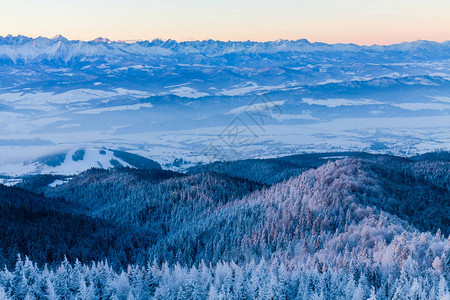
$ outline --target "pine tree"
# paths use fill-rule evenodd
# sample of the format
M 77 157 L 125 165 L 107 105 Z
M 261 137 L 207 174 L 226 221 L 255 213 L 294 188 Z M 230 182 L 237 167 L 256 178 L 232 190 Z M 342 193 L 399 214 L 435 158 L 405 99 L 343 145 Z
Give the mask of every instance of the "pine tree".
M 440 275 L 439 277 L 438 290 L 438 298 L 441 299 L 450 298 L 450 294 L 448 285 L 447 281 L 443 275 Z
M 369 300 L 375 300 L 377 299 L 375 289 L 372 285 L 371 293 L 368 299 Z
M 116 283 L 115 284 L 115 290 L 116 294 L 119 299 L 127 299 L 128 295 L 130 291 L 130 285 L 128 277 L 126 273 L 124 272 L 122 272 L 117 279 Z
M 3 287 L 0 286 L 0 299 L 5 300 L 10 300 L 12 299 L 8 296 Z
M 48 278 L 47 281 L 47 286 L 46 299 L 51 300 L 58 300 L 59 298 L 54 287 L 54 285 L 52 281 Z
M 364 287 L 359 283 L 356 288 L 353 294 L 352 299 L 355 300 L 363 300 L 364 298 Z

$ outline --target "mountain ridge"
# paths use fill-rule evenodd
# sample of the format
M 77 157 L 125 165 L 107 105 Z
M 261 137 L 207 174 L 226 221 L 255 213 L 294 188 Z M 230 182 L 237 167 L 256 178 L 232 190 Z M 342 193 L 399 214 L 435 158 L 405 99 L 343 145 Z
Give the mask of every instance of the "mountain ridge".
M 307 44 L 338 45 L 349 45 L 361 47 L 387 47 L 397 45 L 428 43 L 443 44 L 450 43 L 450 40 L 441 41 L 441 42 L 430 40 L 419 39 L 410 41 L 405 41 L 396 43 L 384 44 L 359 44 L 350 42 L 348 43 L 343 42 L 331 43 L 316 41 L 312 42 L 305 38 L 293 39 L 281 39 L 261 41 L 251 40 L 231 40 L 209 39 L 185 40 L 178 40 L 169 38 L 167 39 L 157 38 L 151 39 L 143 39 L 125 40 L 121 39 L 117 40 L 113 40 L 103 37 L 99 37 L 89 40 L 75 39 L 71 39 L 59 34 L 53 37 L 40 36 L 36 37 L 32 37 L 19 34 L 15 36 L 11 34 L 4 36 L 0 35 L 0 40 L 13 40 L 15 39 L 23 41 L 27 40 L 28 41 L 42 39 L 57 41 L 79 42 L 92 43 L 103 43 L 107 44 L 122 43 L 128 44 L 141 43 L 157 43 L 162 44 L 166 43 L 173 44 L 208 43 L 214 42 L 221 43 L 236 43 L 261 44 L 291 42 L 299 42 Z
M 450 57 L 450 41 L 438 42 L 421 40 L 389 45 L 373 45 L 369 46 L 343 43 L 331 44 L 316 42 L 312 43 L 305 39 L 293 40 L 282 40 L 262 42 L 246 41 L 221 41 L 217 40 L 189 41 L 178 42 L 170 39 L 165 41 L 158 39 L 132 42 L 116 41 L 110 41 L 109 39 L 99 38 L 90 41 L 70 40 L 61 36 L 53 38 L 40 37 L 34 38 L 23 36 L 13 36 L 0 37 L 0 63 L 26 64 L 50 61 L 60 61 L 66 64 L 71 61 L 81 61 L 85 58 L 97 59 L 102 57 L 115 60 L 135 60 L 139 58 L 144 60 L 157 57 L 168 57 L 179 56 L 183 57 L 200 56 L 211 59 L 236 55 L 286 55 L 293 54 L 312 55 L 316 54 L 327 55 L 334 53 L 359 53 L 367 57 L 385 55 L 398 57 L 402 54 L 414 59 L 441 59 Z

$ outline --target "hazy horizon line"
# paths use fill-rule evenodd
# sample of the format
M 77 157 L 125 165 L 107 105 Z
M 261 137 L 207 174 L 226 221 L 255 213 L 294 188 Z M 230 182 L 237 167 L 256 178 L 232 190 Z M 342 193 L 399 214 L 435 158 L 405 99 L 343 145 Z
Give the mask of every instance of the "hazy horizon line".
M 397 45 L 406 43 L 423 42 L 432 42 L 440 44 L 450 42 L 450 39 L 441 41 L 421 39 L 411 40 L 406 40 L 401 42 L 391 43 L 383 43 L 363 44 L 352 42 L 342 42 L 332 43 L 321 41 L 316 40 L 312 41 L 306 38 L 291 39 L 283 38 L 272 40 L 266 40 L 262 41 L 256 40 L 223 40 L 210 38 L 208 39 L 193 39 L 179 40 L 171 38 L 166 38 L 156 37 L 152 39 L 119 39 L 115 40 L 104 37 L 99 37 L 92 39 L 74 39 L 68 38 L 63 35 L 59 34 L 52 37 L 44 36 L 30 36 L 22 34 L 12 35 L 11 33 L 6 35 L 0 35 L 0 38 L 4 38 L 11 37 L 15 38 L 22 37 L 33 39 L 42 38 L 53 40 L 59 38 L 63 38 L 68 41 L 89 42 L 121 43 L 127 43 L 131 44 L 133 43 L 160 40 L 164 42 L 173 41 L 177 43 L 190 42 L 203 42 L 207 41 L 226 42 L 231 42 L 240 43 L 238 42 L 264 43 L 284 41 L 294 42 L 303 40 L 308 42 L 312 44 L 316 43 L 320 44 L 337 45 L 345 45 L 368 46 L 384 46 Z

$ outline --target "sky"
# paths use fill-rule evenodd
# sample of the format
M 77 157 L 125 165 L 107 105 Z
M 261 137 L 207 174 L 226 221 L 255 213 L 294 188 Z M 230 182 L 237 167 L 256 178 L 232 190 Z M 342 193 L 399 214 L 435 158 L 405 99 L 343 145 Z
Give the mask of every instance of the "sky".
M 32 37 L 42 36 L 51 37 L 60 34 L 70 39 L 89 40 L 99 37 L 104 37 L 113 40 L 151 40 L 155 38 L 174 39 L 178 41 L 211 39 L 224 40 L 247 40 L 262 41 L 282 39 L 305 39 L 330 43 L 389 44 L 421 39 L 426 40 L 443 41 L 450 40 L 450 0 L 279 0 L 230 0 L 226 1 L 210 0 L 75 0 L 0 0 L 0 36 L 23 34 Z

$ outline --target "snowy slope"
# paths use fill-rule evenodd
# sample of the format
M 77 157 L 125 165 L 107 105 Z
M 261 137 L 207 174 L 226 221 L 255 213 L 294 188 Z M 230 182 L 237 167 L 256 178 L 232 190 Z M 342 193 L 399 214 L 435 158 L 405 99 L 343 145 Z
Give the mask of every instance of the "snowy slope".
M 77 174 L 89 169 L 94 168 L 110 169 L 116 167 L 126 167 L 148 169 L 162 169 L 157 163 L 149 159 L 121 151 L 97 148 L 88 148 L 84 149 L 74 149 L 45 156 L 21 163 L 3 166 L 0 172 L 0 175 L 14 177 L 21 176 L 27 174 L 48 174 L 71 175 Z

